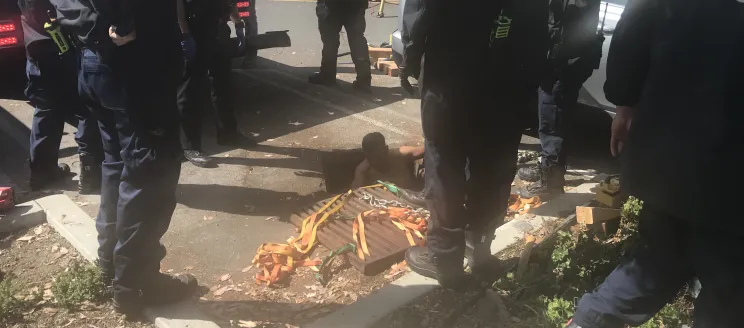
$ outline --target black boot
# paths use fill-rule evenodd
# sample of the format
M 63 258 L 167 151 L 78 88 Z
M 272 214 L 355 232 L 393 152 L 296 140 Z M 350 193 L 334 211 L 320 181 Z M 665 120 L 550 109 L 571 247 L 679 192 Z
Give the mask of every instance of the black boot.
M 534 165 L 526 167 L 523 167 L 518 170 L 517 175 L 521 181 L 535 182 L 541 180 L 541 171 L 539 163 L 538 165 Z
M 212 163 L 212 159 L 204 154 L 200 151 L 196 150 L 184 150 L 184 157 L 190 162 L 194 165 L 200 167 L 204 168 L 211 167 Z
M 462 260 L 459 265 L 455 262 L 454 267 L 450 268 L 446 273 L 438 268 L 445 266 L 436 264 L 430 255 L 427 247 L 416 246 L 408 249 L 405 254 L 405 259 L 410 268 L 415 272 L 423 276 L 438 280 L 439 283 L 442 287 L 458 291 L 463 291 L 467 289 L 471 278 L 467 276 L 462 268 Z
M 123 299 L 114 294 L 114 309 L 119 313 L 125 315 L 128 319 L 139 318 L 143 309 L 149 306 L 157 306 L 171 304 L 188 299 L 193 296 L 197 292 L 199 287 L 196 278 L 189 274 L 170 275 L 159 273 L 156 277 L 146 283 L 139 298 L 131 298 Z
M 80 159 L 81 166 L 78 185 L 80 194 L 91 194 L 100 193 L 102 175 L 101 168 L 101 164 L 93 155 L 81 154 Z
M 399 197 L 403 200 L 413 205 L 421 207 L 426 208 L 427 204 L 426 200 L 424 196 L 423 192 L 418 192 L 401 188 L 399 188 Z
M 308 77 L 308 82 L 312 84 L 320 85 L 331 86 L 335 85 L 337 83 L 335 75 L 325 74 L 321 72 L 318 72 Z
M 520 196 L 524 198 L 539 197 L 544 201 L 564 193 L 565 179 L 564 175 L 565 173 L 565 169 L 561 169 L 557 166 L 544 166 L 540 165 L 540 180 L 527 187 L 519 192 Z
M 371 92 L 371 76 L 368 77 L 358 76 L 356 80 L 354 81 L 353 82 L 353 87 L 356 91 L 368 93 Z
M 66 164 L 60 163 L 55 167 L 53 167 L 47 170 L 43 170 L 37 169 L 32 168 L 29 181 L 29 185 L 32 191 L 37 191 L 42 189 L 50 184 L 60 180 L 66 177 L 70 176 L 70 167 Z

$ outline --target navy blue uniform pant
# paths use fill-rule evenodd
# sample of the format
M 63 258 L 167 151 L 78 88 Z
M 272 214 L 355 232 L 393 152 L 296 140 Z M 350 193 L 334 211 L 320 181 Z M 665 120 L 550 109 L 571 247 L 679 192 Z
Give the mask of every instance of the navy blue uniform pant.
M 647 321 L 666 304 L 674 299 L 685 285 L 695 276 L 703 286 L 695 302 L 694 327 L 699 328 L 730 328 L 742 326 L 740 313 L 744 307 L 744 248 L 740 233 L 725 231 L 726 227 L 689 222 L 655 210 L 652 204 L 645 203 L 639 219 L 640 243 L 606 279 L 596 290 L 583 296 L 579 302 L 574 321 L 583 328 L 620 328 L 626 325 L 637 326 Z
M 30 140 L 30 165 L 32 177 L 51 173 L 57 168 L 59 149 L 65 122 L 78 128 L 75 137 L 80 154 L 95 156 L 102 159 L 101 140 L 95 119 L 91 117 L 91 113 L 81 102 L 77 89 L 77 58 L 73 51 L 68 52 L 63 55 L 58 55 L 55 47 L 42 53 L 32 54 L 33 58 L 27 59 L 26 70 L 28 81 L 25 93 L 34 108 Z
M 237 124 L 234 112 L 234 103 L 232 93 L 232 77 L 231 58 L 229 57 L 227 40 L 229 36 L 229 30 L 220 32 L 217 38 L 200 35 L 198 26 L 193 27 L 196 46 L 196 55 L 194 59 L 186 62 L 183 77 L 179 86 L 177 100 L 179 110 L 181 114 L 181 142 L 184 150 L 202 150 L 201 133 L 203 118 L 203 108 L 208 107 L 211 92 L 211 99 L 216 121 L 217 135 L 235 133 L 237 129 Z
M 435 89 L 425 89 L 422 93 L 422 124 L 425 138 L 426 188 L 426 197 L 431 214 L 427 240 L 430 253 L 440 272 L 447 275 L 447 270 L 461 270 L 465 251 L 465 232 L 484 233 L 486 229 L 500 224 L 506 209 L 511 186 L 516 170 L 516 155 L 521 137 L 522 125 L 518 119 L 517 109 L 525 108 L 527 96 L 518 101 L 508 101 L 508 97 L 484 99 L 483 93 L 471 92 L 442 92 Z
M 106 274 L 115 276 L 114 282 L 115 298 L 120 301 L 137 299 L 141 290 L 149 289 L 148 283 L 159 273 L 160 261 L 165 255 L 165 249 L 159 241 L 168 228 L 176 203 L 175 193 L 180 173 L 177 109 L 175 103 L 175 83 L 169 88 L 165 78 L 153 76 L 147 79 L 137 73 L 126 77 L 127 70 L 106 64 L 94 51 L 85 49 L 82 56 L 79 87 L 87 105 L 96 113 L 103 141 L 105 157 L 102 167 L 103 174 L 100 209 L 96 222 L 99 244 L 99 264 Z M 158 127 L 144 125 L 142 113 L 154 115 L 156 110 L 162 113 L 171 112 L 175 125 Z
M 545 81 L 538 91 L 538 109 L 539 121 L 538 132 L 541 145 L 541 163 L 546 166 L 555 166 L 566 167 L 566 161 L 565 140 L 570 127 L 571 116 L 577 103 L 579 92 L 584 82 L 590 77 L 593 70 L 585 61 L 579 59 L 578 61 L 565 67 L 557 74 L 557 78 Z
M 359 80 L 371 80 L 371 72 L 367 40 L 364 35 L 366 28 L 365 12 L 366 4 L 355 1 L 342 2 L 338 1 L 328 4 L 323 1 L 318 1 L 316 8 L 316 12 L 321 40 L 323 44 L 320 72 L 325 75 L 335 79 L 337 68 L 337 62 L 340 43 L 340 33 L 343 27 L 346 31 L 352 60 Z

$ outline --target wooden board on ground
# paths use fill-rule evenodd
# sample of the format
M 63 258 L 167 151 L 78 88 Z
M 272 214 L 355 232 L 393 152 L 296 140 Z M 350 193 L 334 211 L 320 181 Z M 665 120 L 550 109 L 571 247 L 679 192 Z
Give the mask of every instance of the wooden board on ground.
M 380 273 L 389 268 L 394 264 L 403 260 L 405 251 L 410 247 L 404 232 L 388 221 L 373 221 L 369 223 L 365 221 L 365 232 L 370 254 L 364 261 L 355 254 L 348 253 L 347 257 L 352 265 L 365 275 L 374 275 Z M 325 223 L 318 230 L 317 236 L 320 243 L 329 249 L 335 250 L 349 243 L 354 243 L 352 232 L 353 220 L 332 220 Z M 372 206 L 361 200 L 362 193 L 365 192 L 379 199 L 392 200 L 398 200 L 397 196 L 382 187 L 367 189 L 357 189 L 354 194 L 339 212 L 345 217 L 355 217 L 361 212 L 373 209 Z M 290 222 L 300 228 L 304 219 L 317 211 L 331 199 L 326 199 L 297 212 L 290 217 Z M 414 241 L 421 241 L 419 237 L 414 236 Z
M 577 222 L 589 225 L 592 224 L 598 224 L 610 220 L 618 218 L 621 216 L 621 210 L 617 209 L 609 208 L 596 207 L 580 206 L 576 206 L 576 214 Z
M 392 55 L 392 48 L 382 48 L 370 47 L 368 48 L 369 56 L 372 60 L 370 60 L 374 63 L 375 62 L 380 58 L 390 58 Z

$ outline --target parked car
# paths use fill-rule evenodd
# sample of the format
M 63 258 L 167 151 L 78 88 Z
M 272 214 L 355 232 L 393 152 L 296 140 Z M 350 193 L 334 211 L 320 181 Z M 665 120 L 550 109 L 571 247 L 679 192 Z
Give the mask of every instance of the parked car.
M 585 82 L 579 96 L 579 102 L 588 106 L 606 111 L 614 116 L 614 106 L 606 100 L 604 96 L 603 87 L 606 77 L 606 58 L 613 32 L 624 10 L 627 0 L 607 0 L 601 2 L 601 7 L 599 15 L 599 23 L 597 28 L 605 34 L 606 38 L 603 47 L 603 55 L 599 69 L 595 70 L 593 75 Z M 403 22 L 403 9 L 407 0 L 400 0 L 400 12 L 398 16 L 398 28 L 393 32 L 392 37 L 393 60 L 399 65 L 402 63 L 402 56 L 404 47 L 401 38 L 401 30 Z

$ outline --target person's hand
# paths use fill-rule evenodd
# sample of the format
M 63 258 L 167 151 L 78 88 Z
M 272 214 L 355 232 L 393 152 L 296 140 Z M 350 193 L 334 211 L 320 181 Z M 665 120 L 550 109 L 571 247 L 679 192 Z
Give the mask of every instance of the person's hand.
M 404 69 L 404 71 L 400 73 L 400 84 L 403 89 L 411 96 L 415 96 L 415 91 L 408 79 L 408 74 L 406 74 Z
M 624 144 L 627 140 L 628 134 L 632 123 L 634 112 L 634 108 L 627 106 L 618 106 L 616 109 L 616 115 L 611 126 L 611 134 L 610 149 L 613 156 L 617 157 L 622 150 Z
M 191 61 L 195 58 L 196 54 L 196 44 L 193 38 L 190 34 L 186 33 L 185 32 L 182 36 L 181 46 L 184 53 L 184 55 L 187 61 Z
M 241 22 L 235 24 L 235 28 L 236 36 L 238 40 L 238 48 L 240 53 L 243 53 L 246 47 L 245 32 L 245 23 L 241 21 Z
M 125 36 L 121 36 L 116 33 L 113 26 L 112 25 L 109 29 L 109 35 L 115 45 L 120 46 L 124 45 L 136 39 L 136 31 L 133 30 L 131 33 Z

